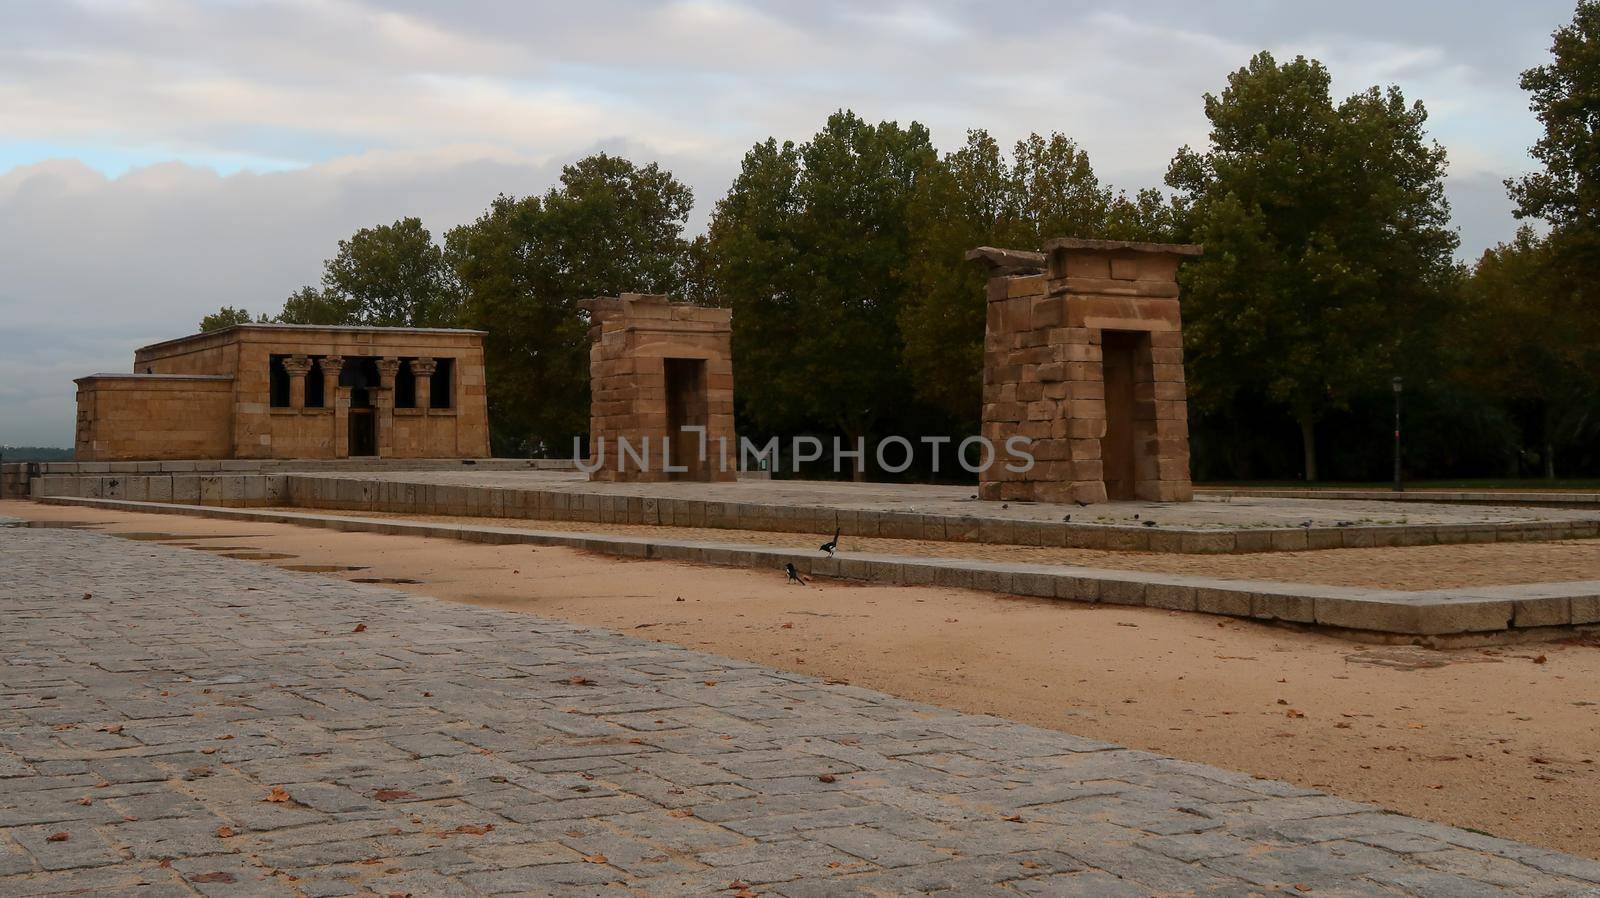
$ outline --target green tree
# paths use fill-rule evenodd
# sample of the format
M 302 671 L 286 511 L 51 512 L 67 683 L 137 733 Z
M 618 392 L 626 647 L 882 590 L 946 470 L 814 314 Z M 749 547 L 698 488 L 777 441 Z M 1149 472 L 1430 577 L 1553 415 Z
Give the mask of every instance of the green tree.
M 1530 107 L 1544 127 L 1544 134 L 1529 151 L 1543 166 L 1543 170 L 1506 182 L 1519 216 L 1544 219 L 1558 229 L 1600 235 L 1600 128 L 1595 127 L 1600 118 L 1600 1 L 1579 0 L 1571 23 L 1554 32 L 1551 63 L 1522 72 L 1520 85 L 1531 94 Z
M 199 323 L 199 331 L 204 333 L 244 324 L 250 324 L 254 320 L 246 309 L 227 306 L 222 306 L 217 312 L 204 316 Z M 264 314 L 259 320 L 264 323 L 268 320 Z
M 1463 379 L 1478 391 L 1530 412 L 1534 440 L 1544 477 L 1555 478 L 1557 453 L 1591 444 L 1600 434 L 1600 321 L 1591 298 L 1574 286 L 1586 283 L 1583 273 L 1569 271 L 1556 240 L 1542 240 L 1529 227 L 1521 228 L 1513 241 L 1486 250 L 1465 285 Z
M 1398 88 L 1371 88 L 1335 105 L 1331 97 L 1329 73 L 1321 63 L 1301 57 L 1280 65 L 1265 51 L 1230 76 L 1222 95 L 1205 94 L 1205 111 L 1212 128 L 1205 153 L 1182 148 L 1167 172 L 1193 240 L 1205 244 L 1206 255 L 1184 267 L 1186 337 L 1191 399 L 1203 410 L 1227 407 L 1256 390 L 1287 411 L 1301 430 L 1305 477 L 1317 479 L 1316 425 L 1326 413 L 1344 408 L 1358 392 L 1380 389 L 1409 355 L 1418 355 L 1446 311 L 1456 237 L 1442 189 L 1446 152 L 1426 137 L 1422 104 L 1407 105 Z
M 338 253 L 326 262 L 321 288 L 303 287 L 288 298 L 279 320 L 286 323 L 421 327 L 453 325 L 459 319 L 459 296 L 441 249 L 418 218 L 408 217 L 389 225 L 364 228 L 338 244 Z
M 1086 152 L 1062 134 L 1032 135 L 1016 143 L 1009 162 L 989 133 L 974 129 L 963 146 L 922 171 L 907 209 L 912 248 L 903 276 L 907 291 L 898 320 L 904 337 L 903 360 L 920 398 L 945 412 L 962 430 L 974 430 L 979 416 L 986 301 L 984 272 L 964 259 L 966 251 L 981 245 L 1037 250 L 1051 237 L 1168 240 L 1173 230 L 1171 205 L 1155 190 L 1147 190 L 1131 198 L 1101 186 Z
M 449 231 L 444 254 L 463 294 L 462 322 L 489 331 L 485 341 L 491 423 L 497 453 L 570 453 L 572 438 L 588 430 L 588 322 L 576 303 L 584 299 L 627 292 L 681 294 L 691 265 L 689 245 L 682 236 L 693 201 L 691 190 L 655 164 L 639 166 L 624 158 L 599 153 L 563 168 L 559 186 L 538 197 L 499 196 L 478 220 Z
M 907 262 L 910 240 L 906 211 L 920 173 L 938 161 L 926 129 L 915 123 L 903 128 L 893 121 L 872 125 L 847 110 L 832 114 L 821 131 L 801 146 L 769 140 L 750 149 L 729 194 L 718 204 L 709 233 L 709 250 L 716 289 L 735 312 L 734 359 L 745 418 L 761 431 L 789 431 L 822 428 L 843 436 L 852 444 L 871 435 L 879 422 L 913 395 L 902 365 L 898 318 L 906 290 L 900 274 Z
M 304 286 L 287 298 L 282 310 L 275 320 L 282 323 L 310 325 L 352 325 L 362 323 L 358 301 L 351 297 L 325 288 Z

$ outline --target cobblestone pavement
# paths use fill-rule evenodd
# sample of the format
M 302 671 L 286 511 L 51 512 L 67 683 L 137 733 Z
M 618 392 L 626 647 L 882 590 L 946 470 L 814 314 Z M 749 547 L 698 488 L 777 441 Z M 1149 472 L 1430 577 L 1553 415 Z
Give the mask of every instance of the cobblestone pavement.
M 65 529 L 0 529 L 0 895 L 618 895 L 829 896 L 904 894 L 1070 896 L 1210 895 L 1600 896 L 1600 863 L 1392 814 L 1292 786 L 1009 722 L 911 703 L 860 689 L 537 617 L 450 604 L 193 552 Z

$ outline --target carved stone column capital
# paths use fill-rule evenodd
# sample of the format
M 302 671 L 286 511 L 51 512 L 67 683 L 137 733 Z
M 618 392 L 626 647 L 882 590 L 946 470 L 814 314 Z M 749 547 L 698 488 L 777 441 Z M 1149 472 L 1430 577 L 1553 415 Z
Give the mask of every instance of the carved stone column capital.
M 419 358 L 412 360 L 409 364 L 411 370 L 415 376 L 420 377 L 432 376 L 437 371 L 437 360 L 430 358 Z
M 400 359 L 392 357 L 386 357 L 378 360 L 376 364 L 382 387 L 392 389 L 399 369 Z
M 284 358 L 282 363 L 286 372 L 292 377 L 303 377 L 309 373 L 312 365 L 311 359 L 303 354 L 296 354 Z

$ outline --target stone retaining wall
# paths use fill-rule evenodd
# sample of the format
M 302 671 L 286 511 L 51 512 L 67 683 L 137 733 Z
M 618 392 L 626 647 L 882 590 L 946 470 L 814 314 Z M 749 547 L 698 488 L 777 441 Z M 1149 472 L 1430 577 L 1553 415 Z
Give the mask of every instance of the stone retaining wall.
M 898 585 L 931 585 L 1033 597 L 1150 607 L 1310 625 L 1343 631 L 1413 637 L 1498 634 L 1600 624 L 1600 580 L 1411 592 L 1197 577 L 1171 574 L 959 559 L 841 552 L 836 557 L 781 547 L 472 525 L 439 524 L 289 512 L 269 512 L 95 499 L 52 499 L 57 504 L 301 525 L 345 531 L 455 539 L 484 543 L 562 546 L 612 555 L 769 570 L 781 577 L 784 564 L 793 563 L 802 574 Z
M 285 483 L 285 504 L 299 507 L 412 514 L 516 518 L 805 533 L 827 536 L 837 529 L 844 535 L 1034 546 L 1196 554 L 1238 553 L 1589 538 L 1600 536 L 1600 520 L 1462 524 L 1418 524 L 1236 529 L 1126 526 L 877 510 L 579 493 L 565 490 L 536 490 L 290 475 Z

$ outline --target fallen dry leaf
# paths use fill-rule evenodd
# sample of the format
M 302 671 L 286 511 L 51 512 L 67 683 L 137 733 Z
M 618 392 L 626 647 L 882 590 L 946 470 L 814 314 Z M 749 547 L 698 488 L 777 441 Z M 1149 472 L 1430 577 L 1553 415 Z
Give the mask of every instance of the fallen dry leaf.
M 216 832 L 217 837 L 226 839 L 233 837 L 237 834 L 235 830 L 227 825 L 223 825 L 218 828 Z
M 706 680 L 702 683 L 708 687 L 713 687 L 717 685 L 717 681 L 713 680 Z
M 401 789 L 379 789 L 373 795 L 373 799 L 383 802 L 414 797 L 413 793 L 409 791 Z
M 368 629 L 365 623 L 358 623 L 351 632 L 355 633 L 359 633 L 364 632 Z
M 263 801 L 271 803 L 282 803 L 292 801 L 290 794 L 281 786 L 272 786 L 268 795 Z
M 818 780 L 824 783 L 832 783 L 836 782 L 836 777 L 832 774 L 826 773 L 818 776 Z
M 1290 718 L 1304 718 L 1305 716 L 1304 712 L 1291 708 L 1286 711 L 1286 716 Z
M 190 883 L 234 883 L 237 881 L 233 874 L 223 871 L 219 871 L 186 877 Z
M 98 728 L 102 731 L 111 734 L 120 734 L 123 730 L 123 725 L 119 724 L 112 724 Z
M 567 685 L 578 686 L 587 686 L 594 685 L 594 682 L 588 678 L 580 675 L 572 675 L 565 681 Z
M 1028 869 L 1038 869 L 1041 865 L 1034 861 L 1030 860 L 1021 862 L 1021 866 Z
M 791 622 L 787 622 L 781 625 L 781 629 L 793 629 L 795 625 Z
M 70 839 L 69 833 L 65 832 L 58 832 L 51 835 L 46 838 L 46 842 L 64 842 Z
M 1002 817 L 1002 820 L 1009 822 L 1023 822 L 1023 817 L 1019 814 L 1012 815 L 1007 815 Z
M 1533 663 L 1538 664 L 1543 664 L 1547 663 L 1547 655 L 1541 654 L 1532 659 Z
M 444 836 L 448 836 L 457 834 L 474 835 L 484 835 L 496 829 L 493 824 L 471 825 L 473 824 L 463 824 L 453 829 L 440 834 Z
M 691 808 L 678 808 L 669 811 L 667 815 L 677 818 L 683 818 L 692 817 L 695 811 Z
M 609 862 L 606 856 L 602 854 L 595 854 L 593 855 L 583 855 L 582 860 L 587 863 L 598 864 L 605 864 Z

